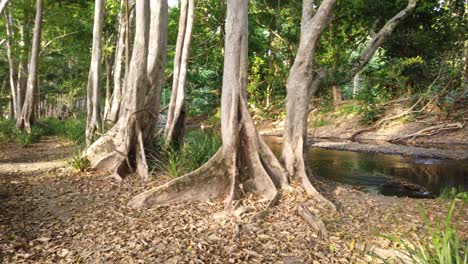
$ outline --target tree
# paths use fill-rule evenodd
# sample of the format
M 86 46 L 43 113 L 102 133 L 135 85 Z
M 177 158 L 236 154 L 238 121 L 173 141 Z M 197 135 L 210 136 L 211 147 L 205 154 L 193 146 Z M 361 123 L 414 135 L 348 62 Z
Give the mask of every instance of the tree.
M 102 120 L 100 108 L 100 89 L 102 70 L 102 66 L 101 62 L 102 58 L 102 35 L 105 1 L 103 0 L 96 0 L 95 3 L 93 36 L 92 53 L 91 63 L 89 73 L 87 89 L 87 115 L 86 138 L 87 145 L 90 145 L 97 129 L 98 132 L 102 129 Z
M 289 176 L 298 179 L 306 191 L 321 200 L 325 200 L 312 185 L 307 174 L 304 159 L 304 148 L 307 138 L 307 120 L 309 112 L 308 106 L 311 98 L 311 93 L 310 89 L 313 82 L 313 71 L 314 55 L 317 43 L 323 31 L 331 20 L 331 13 L 337 0 L 324 0 L 314 15 L 312 0 L 303 0 L 303 7 L 301 25 L 301 34 L 298 51 L 287 81 L 286 115 L 282 156 Z
M 32 43 L 32 47 L 29 66 L 29 72 L 27 82 L 27 87 L 26 92 L 25 99 L 20 116 L 17 116 L 17 120 L 16 127 L 19 129 L 26 129 L 29 133 L 31 130 L 31 124 L 34 120 L 34 114 L 35 102 L 37 94 L 37 81 L 39 58 L 40 50 L 41 42 L 40 44 L 42 29 L 42 20 L 43 4 L 43 0 L 37 0 L 36 5 L 36 13 L 34 30 Z
M 248 0 L 228 0 L 226 26 L 224 67 L 221 106 L 221 127 L 222 147 L 209 161 L 196 170 L 184 176 L 180 177 L 161 186 L 142 193 L 133 198 L 128 204 L 133 207 L 141 207 L 153 204 L 162 204 L 176 201 L 193 200 L 205 200 L 227 194 L 226 206 L 231 208 L 243 192 L 254 191 L 262 195 L 268 202 L 267 206 L 274 205 L 279 197 L 278 188 L 288 185 L 288 181 L 279 162 L 266 144 L 261 138 L 255 128 L 247 106 L 247 81 L 248 51 L 247 26 Z
M 166 59 L 167 39 L 167 18 L 168 6 L 166 0 L 160 1 L 137 0 L 135 8 L 136 12 L 136 28 L 134 45 L 129 74 L 126 83 L 125 96 L 127 100 L 122 115 L 113 127 L 86 150 L 85 155 L 90 162 L 92 167 L 103 170 L 113 171 L 116 178 L 120 179 L 132 172 L 136 172 L 144 179 L 148 178 L 148 171 L 146 163 L 145 149 L 151 141 L 153 134 L 153 128 L 157 120 L 159 109 L 159 96 L 164 80 L 164 71 Z
M 15 63 L 14 58 L 12 52 L 12 42 L 13 36 L 12 27 L 12 23 L 10 11 L 9 9 L 5 14 L 6 22 L 6 30 L 7 38 L 6 42 L 7 54 L 9 70 L 9 78 L 11 93 L 11 103 L 14 110 L 10 112 L 11 118 L 12 118 L 16 117 L 18 113 L 17 102 L 17 96 L 16 87 L 17 87 L 15 75 L 16 74 L 15 69 Z
M 312 185 L 307 175 L 304 159 L 304 149 L 307 139 L 308 115 L 311 109 L 310 106 L 311 98 L 321 86 L 326 87 L 342 84 L 348 82 L 367 65 L 374 54 L 399 23 L 409 15 L 415 8 L 416 4 L 416 0 L 409 0 L 408 5 L 386 23 L 378 33 L 374 35 L 366 47 L 354 63 L 351 69 L 344 70 L 344 74 L 339 75 L 334 72 L 324 72 L 314 66 L 314 54 L 317 42 L 321 34 L 332 18 L 331 13 L 336 0 L 327 0 L 323 1 L 315 14 L 313 12 L 313 0 L 304 0 L 303 5 L 303 11 L 301 25 L 301 36 L 299 47 L 293 67 L 291 69 L 287 84 L 287 92 L 286 115 L 282 156 L 286 169 L 291 177 L 295 177 L 301 181 L 305 189 L 311 194 L 317 197 L 322 197 Z M 344 77 L 336 79 L 329 76 L 344 76 Z
M 191 44 L 194 15 L 194 0 L 181 0 L 181 9 L 179 21 L 179 28 L 176 47 L 174 63 L 174 69 L 172 91 L 170 103 L 168 109 L 168 116 L 165 129 L 166 145 L 173 143 L 179 144 L 182 143 L 185 129 L 185 120 L 186 116 L 185 103 L 185 86 L 190 45 Z
M 1 16 L 8 5 L 10 1 L 11 0 L 1 0 L 0 3 L 0 16 Z

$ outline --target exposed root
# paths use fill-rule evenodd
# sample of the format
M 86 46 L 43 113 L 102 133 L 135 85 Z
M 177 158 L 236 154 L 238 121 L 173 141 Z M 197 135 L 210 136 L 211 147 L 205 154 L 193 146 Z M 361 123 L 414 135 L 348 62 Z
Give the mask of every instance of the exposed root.
M 229 187 L 229 178 L 225 170 L 226 165 L 222 155 L 222 150 L 219 150 L 208 162 L 198 169 L 186 175 L 173 180 L 163 185 L 146 191 L 132 198 L 127 205 L 133 208 L 142 208 L 157 204 L 162 205 L 177 201 L 206 201 L 210 199 L 218 198 L 226 193 Z
M 298 215 L 302 217 L 307 223 L 310 226 L 317 232 L 319 233 L 321 237 L 325 239 L 328 238 L 328 232 L 325 225 L 322 220 L 314 215 L 305 205 L 300 205 L 297 207 L 297 211 Z
M 464 127 L 466 123 L 456 122 L 454 123 L 447 123 L 428 127 L 411 134 L 390 139 L 389 141 L 393 143 L 401 142 L 407 140 L 412 140 L 416 138 L 416 137 L 431 136 L 441 133 L 443 133 L 460 129 Z

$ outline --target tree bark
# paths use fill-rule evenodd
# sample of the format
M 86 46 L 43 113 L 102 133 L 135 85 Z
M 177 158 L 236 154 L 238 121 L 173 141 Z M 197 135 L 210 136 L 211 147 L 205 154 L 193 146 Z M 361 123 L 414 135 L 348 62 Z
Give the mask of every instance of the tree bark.
M 194 16 L 194 0 L 181 0 L 181 9 L 179 21 L 179 28 L 174 63 L 174 69 L 172 91 L 170 103 L 168 109 L 168 117 L 165 129 L 165 141 L 166 145 L 173 143 L 177 145 L 182 143 L 185 129 L 185 119 L 186 115 L 185 110 L 185 86 L 190 45 L 192 37 L 192 32 Z
M 164 71 L 167 41 L 168 6 L 166 0 L 158 1 L 136 0 L 136 28 L 134 46 L 125 92 L 126 102 L 122 115 L 114 126 L 86 150 L 85 155 L 90 162 L 92 167 L 102 170 L 113 171 L 116 178 L 120 179 L 130 173 L 135 172 L 144 178 L 148 178 L 148 172 L 144 150 L 152 136 L 152 128 L 157 119 L 159 104 L 159 93 L 164 81 Z
M 332 88 L 333 98 L 334 106 L 337 106 L 341 104 L 342 102 L 341 90 L 339 86 L 335 85 Z
M 17 121 L 16 126 L 19 129 L 25 129 L 29 132 L 31 132 L 31 125 L 34 121 L 34 112 L 37 89 L 38 79 L 37 81 L 38 72 L 39 56 L 41 45 L 40 43 L 42 30 L 42 20 L 43 4 L 43 0 L 37 0 L 36 5 L 36 13 L 34 30 L 32 43 L 32 47 L 29 66 L 29 72 L 27 82 L 27 87 L 26 91 L 25 100 L 22 108 L 21 115 L 17 117 Z
M 8 11 L 5 13 L 6 23 L 6 28 L 7 38 L 6 42 L 7 54 L 9 69 L 9 80 L 11 92 L 12 106 L 14 110 L 11 114 L 12 114 L 12 118 L 14 118 L 18 115 L 17 112 L 17 98 L 16 87 L 17 87 L 15 75 L 16 75 L 14 57 L 13 59 L 11 42 L 13 38 L 12 25 L 10 10 L 6 10 Z
M 289 176 L 296 179 L 301 182 L 303 187 L 309 194 L 322 201 L 327 202 L 313 186 L 307 174 L 304 158 L 304 148 L 307 140 L 307 136 L 309 105 L 312 96 L 311 89 L 317 89 L 318 84 L 313 82 L 313 60 L 316 46 L 323 31 L 330 21 L 332 9 L 333 9 L 337 0 L 324 0 L 314 15 L 313 12 L 313 0 L 304 0 L 301 23 L 301 34 L 299 46 L 295 61 L 290 71 L 287 82 L 286 115 L 282 156 Z
M 222 148 L 205 164 L 197 170 L 158 187 L 139 194 L 130 201 L 129 205 L 136 208 L 156 204 L 164 204 L 177 201 L 197 200 L 202 201 L 220 196 L 227 195 L 226 202 L 227 207 L 231 207 L 236 200 L 240 198 L 243 192 L 254 191 L 262 195 L 268 202 L 267 206 L 273 205 L 277 200 L 279 196 L 277 188 L 288 184 L 286 176 L 280 164 L 267 145 L 263 142 L 254 126 L 247 108 L 247 65 L 248 61 L 247 46 L 247 20 L 248 0 L 227 0 L 227 11 L 224 68 L 221 110 L 221 122 Z
M 102 67 L 101 63 L 102 57 L 102 32 L 104 16 L 105 0 L 96 0 L 95 3 L 93 36 L 92 53 L 91 63 L 89 72 L 87 90 L 87 115 L 86 138 L 86 144 L 89 146 L 94 138 L 96 131 L 102 131 L 102 119 L 100 109 L 100 87 L 102 71 Z
M 16 107 L 15 110 L 17 118 L 20 117 L 23 106 L 25 99 L 27 85 L 28 67 L 27 62 L 26 64 L 27 56 L 25 50 L 26 44 L 25 27 L 22 23 L 19 28 L 20 40 L 19 44 L 21 53 L 20 54 L 18 69 L 18 74 L 16 84 L 16 91 L 17 99 L 15 103 Z
M 110 113 L 107 121 L 112 124 L 114 124 L 118 121 L 120 114 L 123 92 L 124 79 L 123 78 L 123 68 L 124 58 L 130 57 L 130 53 L 125 51 L 129 51 L 129 41 L 127 41 L 127 33 L 128 25 L 126 11 L 127 13 L 127 8 L 133 10 L 133 0 L 130 7 L 127 7 L 128 3 L 128 0 L 121 0 L 121 6 L 119 16 L 119 35 L 116 46 L 115 59 L 114 63 L 113 78 L 113 91 L 112 96 Z
M 111 105 L 112 95 L 111 88 L 113 76 L 113 64 L 112 55 L 107 55 L 106 57 L 105 55 L 106 75 L 106 95 L 105 99 L 104 116 L 104 122 L 107 122 L 109 119 L 109 117 L 111 109 Z
M 0 16 L 2 15 L 4 11 L 7 7 L 8 3 L 9 5 L 10 0 L 1 0 L 0 3 Z

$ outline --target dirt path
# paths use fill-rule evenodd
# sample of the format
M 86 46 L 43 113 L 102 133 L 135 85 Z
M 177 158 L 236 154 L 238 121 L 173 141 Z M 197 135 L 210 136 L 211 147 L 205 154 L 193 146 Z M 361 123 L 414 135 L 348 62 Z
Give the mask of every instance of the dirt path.
M 442 219 L 450 202 L 438 200 L 417 200 L 366 194 L 352 188 L 327 182 L 323 186 L 325 193 L 339 208 L 339 212 L 331 212 L 311 204 L 310 209 L 322 217 L 330 233 L 328 240 L 320 239 L 295 212 L 297 206 L 305 201 L 304 194 L 298 192 L 284 193 L 279 205 L 265 214 L 258 214 L 261 205 L 252 199 L 242 201 L 243 205 L 253 210 L 242 215 L 224 215 L 222 201 L 213 201 L 207 204 L 182 204 L 139 211 L 129 209 L 126 204 L 131 197 L 145 189 L 170 179 L 162 176 L 151 182 L 143 183 L 138 178 L 131 178 L 119 183 L 114 183 L 102 173 L 87 173 L 75 174 L 68 170 L 64 159 L 73 152 L 73 146 L 54 138 L 48 138 L 28 148 L 22 149 L 13 144 L 0 145 L 0 263 L 141 263 L 373 263 L 378 263 L 376 259 L 363 254 L 350 244 L 374 244 L 382 248 L 391 248 L 392 244 L 375 235 L 382 234 L 424 235 L 422 221 L 417 208 L 418 202 L 424 207 L 432 220 Z M 459 202 L 455 220 L 459 224 L 461 236 L 466 240 L 468 229 L 468 213 L 465 207 Z

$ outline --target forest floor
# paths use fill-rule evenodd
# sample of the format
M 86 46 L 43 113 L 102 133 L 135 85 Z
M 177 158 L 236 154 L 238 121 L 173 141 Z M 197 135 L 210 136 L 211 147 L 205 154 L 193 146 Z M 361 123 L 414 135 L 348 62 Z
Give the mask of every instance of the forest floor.
M 243 206 L 251 209 L 242 214 L 238 213 L 228 214 L 223 211 L 223 202 L 218 200 L 207 203 L 184 203 L 143 210 L 134 210 L 125 206 L 130 198 L 144 190 L 169 180 L 168 176 L 155 176 L 151 182 L 144 182 L 134 176 L 119 183 L 114 182 L 103 173 L 92 172 L 74 173 L 69 170 L 66 161 L 73 153 L 73 144 L 54 138 L 43 138 L 40 142 L 23 149 L 12 143 L 0 145 L 0 263 L 229 263 L 380 263 L 377 257 L 363 253 L 362 248 L 372 245 L 382 253 L 393 255 L 395 244 L 378 235 L 393 235 L 412 240 L 427 236 L 418 207 L 424 208 L 434 223 L 444 218 L 451 202 L 439 199 L 416 199 L 389 197 L 361 192 L 351 187 L 325 181 L 321 185 L 324 195 L 336 204 L 338 211 L 331 211 L 309 202 L 309 209 L 321 217 L 329 232 L 328 238 L 323 239 L 304 222 L 296 213 L 297 206 L 307 201 L 306 196 L 299 191 L 283 193 L 279 205 L 262 214 L 257 214 L 262 205 L 253 198 L 242 200 Z M 453 221 L 458 225 L 460 235 L 463 240 L 468 239 L 468 214 L 466 206 L 459 200 Z

